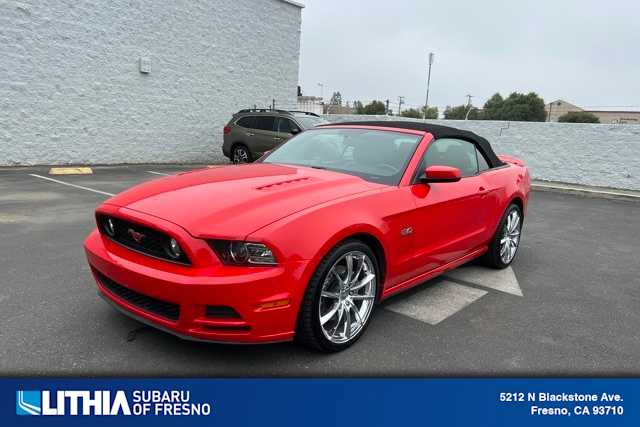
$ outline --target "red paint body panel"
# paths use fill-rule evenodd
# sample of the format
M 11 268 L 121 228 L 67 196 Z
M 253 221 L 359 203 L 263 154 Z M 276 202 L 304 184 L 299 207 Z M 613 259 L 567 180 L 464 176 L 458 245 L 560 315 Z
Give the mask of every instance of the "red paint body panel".
M 321 259 L 339 242 L 355 235 L 377 241 L 383 254 L 384 281 L 380 294 L 381 299 L 415 285 L 481 255 L 486 249 L 507 206 L 516 198 L 526 212 L 530 185 L 529 173 L 519 159 L 504 156 L 505 165 L 450 183 L 412 184 L 412 176 L 433 137 L 418 130 L 349 126 L 424 135 L 397 187 L 371 183 L 354 176 L 323 170 L 285 165 L 257 164 L 206 169 L 164 178 L 137 186 L 106 201 L 96 212 L 152 228 L 176 239 L 193 264 L 185 266 L 147 256 L 124 247 L 94 229 L 84 243 L 91 268 L 132 291 L 180 306 L 180 318 L 176 321 L 170 321 L 129 303 L 107 289 L 96 274 L 99 291 L 117 307 L 141 320 L 183 337 L 223 342 L 254 343 L 289 340 L 293 338 L 299 309 L 307 285 Z M 271 248 L 278 262 L 276 266 L 242 267 L 223 265 L 205 239 L 243 240 L 265 244 Z M 205 316 L 206 305 L 231 306 L 240 316 L 232 319 L 212 319 Z M 273 308 L 261 308 L 262 304 L 276 301 L 283 305 Z

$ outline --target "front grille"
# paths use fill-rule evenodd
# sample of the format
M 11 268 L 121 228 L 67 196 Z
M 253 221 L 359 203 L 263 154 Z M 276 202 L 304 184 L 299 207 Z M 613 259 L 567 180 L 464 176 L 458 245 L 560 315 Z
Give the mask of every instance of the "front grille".
M 101 284 L 112 293 L 120 298 L 137 307 L 143 310 L 157 315 L 170 320 L 177 321 L 180 313 L 179 305 L 160 300 L 134 291 L 119 284 L 98 271 L 94 270 Z
M 98 226 L 102 234 L 114 241 L 133 250 L 153 257 L 181 264 L 190 265 L 192 264 L 182 249 L 182 255 L 177 259 L 170 256 L 168 250 L 171 237 L 157 230 L 111 216 L 98 215 L 97 220 Z M 106 229 L 106 221 L 110 219 L 114 226 L 115 235 L 110 235 Z M 138 242 L 134 239 L 133 235 L 141 236 Z

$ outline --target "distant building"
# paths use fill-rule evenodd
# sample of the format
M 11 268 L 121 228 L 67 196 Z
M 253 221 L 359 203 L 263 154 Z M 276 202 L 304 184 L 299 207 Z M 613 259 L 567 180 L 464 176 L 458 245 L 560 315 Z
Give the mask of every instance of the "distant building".
M 344 115 L 355 114 L 355 109 L 349 105 L 349 103 L 345 104 L 347 105 L 327 104 L 325 107 L 325 114 L 337 114 Z
M 563 100 L 556 100 L 546 105 L 545 110 L 547 114 L 547 121 L 557 122 L 559 117 L 570 112 L 588 112 L 598 117 L 601 123 L 633 123 L 640 124 L 640 109 L 632 110 L 623 110 L 612 108 L 589 109 L 580 107 Z
M 223 128 L 235 111 L 255 105 L 270 105 L 273 99 L 284 105 L 296 105 L 296 84 L 299 80 L 299 48 L 303 5 L 293 0 L 239 0 L 141 1 L 119 0 L 78 2 L 74 1 L 35 1 L 10 0 L 1 2 L 0 85 L 2 109 L 0 116 L 0 165 L 32 164 L 137 163 L 209 162 L 222 159 Z
M 311 112 L 319 115 L 324 114 L 324 103 L 322 97 L 310 96 L 298 96 L 297 101 L 297 110 Z

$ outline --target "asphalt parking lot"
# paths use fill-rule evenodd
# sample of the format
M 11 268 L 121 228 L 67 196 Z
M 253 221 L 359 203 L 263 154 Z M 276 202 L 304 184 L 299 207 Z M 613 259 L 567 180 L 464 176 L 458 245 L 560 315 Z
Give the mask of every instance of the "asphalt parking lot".
M 99 298 L 83 254 L 82 241 L 94 226 L 93 209 L 111 194 L 162 175 L 190 169 L 185 166 L 131 166 L 94 169 L 93 175 L 50 176 L 47 168 L 0 169 L 0 375 L 111 375 L 208 376 L 495 375 L 640 375 L 640 333 L 640 202 L 596 198 L 545 192 L 533 192 L 519 254 L 511 269 L 499 273 L 474 266 L 464 268 L 389 300 L 378 310 L 367 333 L 355 346 L 339 354 L 318 354 L 292 343 L 257 346 L 234 346 L 183 341 L 123 316 Z M 43 178 L 52 178 L 75 186 L 66 185 Z

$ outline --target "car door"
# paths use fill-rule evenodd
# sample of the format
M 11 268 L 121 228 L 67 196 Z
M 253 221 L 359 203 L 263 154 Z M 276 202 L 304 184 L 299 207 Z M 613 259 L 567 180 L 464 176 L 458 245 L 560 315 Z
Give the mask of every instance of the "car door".
M 291 120 L 287 118 L 283 117 L 278 117 L 276 120 L 276 130 L 277 136 L 275 137 L 277 140 L 277 145 L 282 143 L 289 139 L 295 134 L 300 132 L 299 126 Z
M 277 133 L 275 128 L 276 120 L 276 116 L 270 115 L 257 115 L 255 119 L 254 135 L 251 148 L 257 158 L 265 152 L 274 148 L 278 144 Z
M 430 143 L 419 166 L 412 187 L 416 208 L 414 212 L 415 254 L 415 269 L 416 275 L 435 269 L 465 256 L 477 249 L 483 242 L 484 221 L 487 211 L 485 197 L 487 192 L 483 177 L 479 172 L 475 145 L 468 141 L 450 138 L 441 138 Z M 463 178 L 456 182 L 422 183 L 419 178 L 426 167 L 435 165 L 450 166 L 460 169 Z

